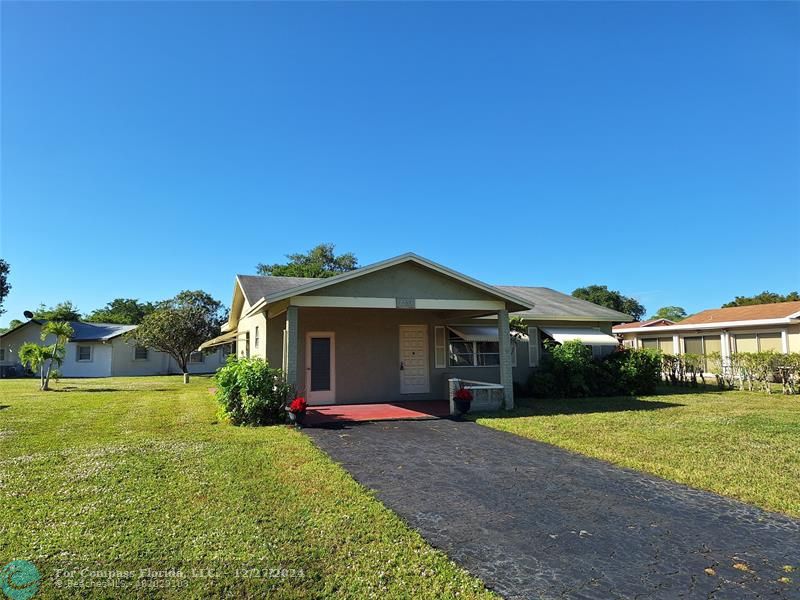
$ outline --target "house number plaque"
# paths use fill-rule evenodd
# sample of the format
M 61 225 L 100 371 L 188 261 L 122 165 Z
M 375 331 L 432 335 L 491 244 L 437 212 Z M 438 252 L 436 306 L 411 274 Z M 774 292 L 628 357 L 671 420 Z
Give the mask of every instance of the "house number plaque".
M 396 308 L 401 309 L 415 309 L 416 307 L 415 299 L 407 297 L 396 297 Z

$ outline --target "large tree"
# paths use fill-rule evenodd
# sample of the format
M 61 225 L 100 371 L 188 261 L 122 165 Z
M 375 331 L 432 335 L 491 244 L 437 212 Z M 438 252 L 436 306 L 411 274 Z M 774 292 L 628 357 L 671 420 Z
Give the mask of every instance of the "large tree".
M 683 307 L 675 306 L 666 306 L 660 308 L 655 314 L 650 317 L 651 320 L 658 319 L 665 319 L 677 322 L 685 319 L 688 315 Z
M 323 243 L 313 248 L 306 254 L 299 253 L 286 255 L 289 261 L 285 263 L 267 264 L 261 263 L 257 265 L 257 271 L 259 275 L 326 278 L 356 269 L 359 265 L 356 256 L 352 253 L 345 253 L 337 256 L 334 251 L 335 245 L 328 243 Z
M 607 286 L 603 285 L 591 285 L 586 287 L 578 288 L 572 292 L 572 296 L 581 299 L 630 315 L 638 322 L 645 313 L 645 307 L 633 298 L 622 295 L 619 291 L 609 290 Z
M 156 309 L 156 305 L 151 302 L 141 302 L 137 299 L 117 298 L 108 303 L 105 307 L 97 309 L 86 316 L 85 320 L 90 322 L 101 323 L 107 323 L 129 325 L 138 325 L 145 317 Z
M 63 301 L 51 307 L 47 307 L 43 304 L 40 304 L 39 308 L 34 311 L 34 318 L 39 320 L 52 321 L 77 321 L 81 320 L 81 315 L 79 309 L 70 301 Z
M 6 311 L 3 307 L 3 303 L 11 288 L 11 286 L 8 281 L 10 269 L 9 263 L 0 257 L 0 316 Z
M 172 299 L 159 303 L 158 308 L 144 317 L 136 329 L 127 336 L 141 346 L 148 347 L 166 353 L 174 359 L 184 375 L 184 380 L 188 383 L 188 367 L 190 356 L 204 342 L 220 334 L 220 325 L 226 320 L 227 311 L 219 301 L 202 291 L 183 291 Z
M 734 300 L 722 305 L 722 308 L 763 304 L 781 303 L 791 301 L 796 301 L 800 300 L 800 293 L 793 291 L 785 295 L 768 291 L 764 291 L 759 294 L 750 297 L 744 296 L 736 296 Z

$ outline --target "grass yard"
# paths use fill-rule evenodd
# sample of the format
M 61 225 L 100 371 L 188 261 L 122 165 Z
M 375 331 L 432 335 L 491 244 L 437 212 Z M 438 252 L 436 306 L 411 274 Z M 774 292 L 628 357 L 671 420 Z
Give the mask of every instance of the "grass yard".
M 331 596 L 354 598 L 492 598 L 483 585 L 430 546 L 298 432 L 286 427 L 238 428 L 217 422 L 215 402 L 208 392 L 210 379 L 195 377 L 187 387 L 176 377 L 62 380 L 52 392 L 38 392 L 36 380 L 0 380 L 0 568 L 12 559 L 31 560 L 43 575 L 39 597 L 97 597 L 166 596 L 312 598 Z M 139 579 L 141 568 L 163 571 L 181 568 L 181 574 L 158 573 Z M 123 571 L 107 578 L 108 569 Z M 56 569 L 67 571 L 56 578 Z
M 731 497 L 775 511 L 800 518 L 800 397 L 750 392 L 718 391 L 709 389 L 694 393 L 674 393 L 642 398 L 597 398 L 570 400 L 522 400 L 512 414 L 476 417 L 478 423 L 565 448 L 614 463 Z

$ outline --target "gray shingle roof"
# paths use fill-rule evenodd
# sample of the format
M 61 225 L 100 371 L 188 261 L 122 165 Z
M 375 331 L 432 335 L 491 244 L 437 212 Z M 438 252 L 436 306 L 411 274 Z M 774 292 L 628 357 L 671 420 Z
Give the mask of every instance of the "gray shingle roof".
M 582 300 L 546 287 L 506 286 L 494 286 L 500 289 L 516 295 L 533 303 L 534 307 L 530 310 L 515 313 L 513 315 L 530 318 L 579 318 L 590 319 L 595 318 L 602 321 L 629 321 L 633 318 L 623 313 Z
M 72 321 L 70 324 L 75 332 L 69 340 L 74 342 L 79 341 L 102 341 L 112 339 L 136 328 L 136 325 L 124 325 L 99 323 L 77 322 Z
M 283 291 L 309 283 L 318 280 L 318 278 L 292 277 L 278 276 L 266 276 L 236 275 L 239 281 L 246 299 L 251 306 L 261 299 L 272 294 Z

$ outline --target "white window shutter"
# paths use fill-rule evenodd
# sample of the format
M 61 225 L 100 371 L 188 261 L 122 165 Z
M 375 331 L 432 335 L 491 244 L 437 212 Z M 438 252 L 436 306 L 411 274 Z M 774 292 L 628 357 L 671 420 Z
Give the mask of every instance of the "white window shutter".
M 537 327 L 528 327 L 528 340 L 529 362 L 529 367 L 539 367 L 540 355 L 539 331 Z
M 446 330 L 444 326 L 437 326 L 434 328 L 435 346 L 435 368 L 446 368 L 446 358 L 447 354 L 446 349 L 447 338 L 446 334 Z

